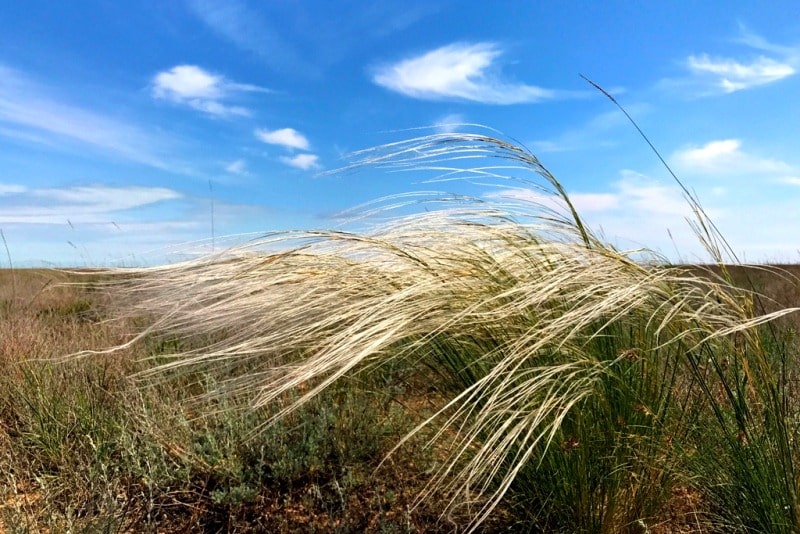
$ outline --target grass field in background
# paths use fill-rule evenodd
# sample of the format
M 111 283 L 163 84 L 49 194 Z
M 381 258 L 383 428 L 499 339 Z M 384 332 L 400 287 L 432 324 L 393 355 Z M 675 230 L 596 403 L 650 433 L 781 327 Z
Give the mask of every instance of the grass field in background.
M 437 524 L 437 504 L 408 513 L 409 505 L 426 480 L 437 453 L 414 444 L 375 471 L 399 435 L 430 411 L 429 401 L 408 393 L 410 378 L 386 370 L 381 377 L 332 389 L 297 413 L 253 437 L 252 431 L 269 417 L 270 409 L 248 410 L 245 399 L 229 398 L 224 403 L 191 401 L 198 393 L 211 389 L 220 377 L 200 374 L 157 381 L 135 381 L 131 376 L 158 363 L 158 355 L 178 349 L 181 341 L 149 339 L 117 354 L 62 361 L 65 354 L 88 348 L 107 348 L 129 339 L 137 326 L 124 322 L 108 322 L 108 295 L 98 289 L 57 285 L 74 279 L 61 273 L 43 270 L 0 271 L 0 522 L 4 532 L 122 532 L 337 531 L 404 532 L 426 530 Z

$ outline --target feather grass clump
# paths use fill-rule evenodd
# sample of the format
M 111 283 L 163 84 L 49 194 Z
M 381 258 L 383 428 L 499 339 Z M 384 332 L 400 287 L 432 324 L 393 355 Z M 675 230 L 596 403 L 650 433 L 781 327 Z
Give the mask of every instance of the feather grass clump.
M 180 336 L 203 336 L 205 342 L 158 369 L 226 369 L 224 391 L 251 394 L 254 408 L 278 402 L 289 392 L 301 391 L 274 416 L 282 418 L 335 382 L 392 362 L 425 372 L 431 385 L 447 396 L 437 412 L 413 432 L 433 428 L 432 439 L 446 444 L 446 455 L 422 496 L 449 495 L 451 510 L 466 510 L 475 529 L 502 503 L 519 513 L 530 528 L 599 532 L 639 531 L 656 521 L 670 497 L 671 484 L 694 484 L 687 458 L 697 458 L 698 428 L 714 428 L 728 448 L 717 456 L 738 459 L 742 443 L 770 442 L 754 454 L 773 467 L 783 460 L 783 495 L 775 505 L 789 529 L 797 525 L 792 444 L 765 426 L 764 420 L 783 421 L 791 414 L 775 397 L 775 388 L 784 377 L 779 362 L 771 357 L 755 328 L 789 311 L 763 315 L 754 314 L 752 294 L 736 288 L 724 277 L 672 265 L 648 251 L 623 252 L 604 242 L 585 226 L 561 184 L 529 152 L 510 142 L 486 135 L 442 133 L 361 152 L 357 164 L 404 169 L 436 169 L 444 179 L 514 180 L 515 186 L 534 189 L 543 202 L 496 205 L 467 197 L 450 199 L 440 209 L 395 217 L 364 233 L 333 231 L 277 233 L 213 257 L 164 267 L 117 272 L 130 312 L 155 318 L 140 337 L 158 331 Z M 720 240 L 697 204 L 698 230 L 718 262 Z M 415 200 L 398 196 L 391 205 L 403 206 Z M 718 512 L 709 493 L 709 517 Z M 751 501 L 764 489 L 755 486 Z

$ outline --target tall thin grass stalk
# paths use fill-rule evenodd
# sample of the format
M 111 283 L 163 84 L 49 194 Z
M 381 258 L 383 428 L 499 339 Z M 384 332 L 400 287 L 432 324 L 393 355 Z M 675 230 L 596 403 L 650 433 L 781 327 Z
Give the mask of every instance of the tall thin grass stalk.
M 502 504 L 518 511 L 531 528 L 593 532 L 634 531 L 656 519 L 669 497 L 669 485 L 694 481 L 686 472 L 687 458 L 695 458 L 702 425 L 714 425 L 725 449 L 714 453 L 730 474 L 755 457 L 765 465 L 761 482 L 780 463 L 788 526 L 798 527 L 793 443 L 788 440 L 787 411 L 781 403 L 781 373 L 755 328 L 793 310 L 754 315 L 751 294 L 723 280 L 673 265 L 647 251 L 621 252 L 598 237 L 584 224 L 564 188 L 534 155 L 515 143 L 488 134 L 458 133 L 429 135 L 357 153 L 355 166 L 369 165 L 398 170 L 436 170 L 440 180 L 465 178 L 534 189 L 543 201 L 494 204 L 483 199 L 442 198 L 442 208 L 393 218 L 364 233 L 321 231 L 274 233 L 218 256 L 163 267 L 115 271 L 129 311 L 154 318 L 138 338 L 159 333 L 202 339 L 202 348 L 179 353 L 160 369 L 201 368 L 230 376 L 219 391 L 251 394 L 253 407 L 277 403 L 276 419 L 287 415 L 336 382 L 359 373 L 376 372 L 390 360 L 424 375 L 429 386 L 447 397 L 438 409 L 397 446 L 430 427 L 447 452 L 423 496 L 447 493 L 453 510 L 467 510 L 474 530 Z M 714 228 L 698 220 L 713 257 L 720 258 Z M 387 199 L 386 205 L 403 206 L 414 200 L 404 196 Z M 750 501 L 765 495 L 755 481 Z M 717 524 L 748 526 L 729 517 Z M 286 393 L 299 391 L 293 402 L 285 403 Z M 752 453 L 759 439 L 770 444 Z M 500 162 L 470 167 L 475 160 Z M 751 448 L 740 452 L 745 439 Z
M 16 276 L 14 271 L 14 267 L 9 247 L 2 229 L 0 229 L 0 237 L 2 240 L 7 257 L 9 269 L 11 275 L 12 293 L 11 301 L 12 305 L 16 297 L 17 292 L 16 289 Z

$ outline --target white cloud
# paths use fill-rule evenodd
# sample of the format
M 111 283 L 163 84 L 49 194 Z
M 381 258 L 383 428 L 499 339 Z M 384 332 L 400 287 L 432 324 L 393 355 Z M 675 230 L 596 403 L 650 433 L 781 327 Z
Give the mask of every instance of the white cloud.
M 187 65 L 179 65 L 168 71 L 161 72 L 155 76 L 154 81 L 153 93 L 157 98 L 189 99 L 193 98 L 216 99 L 221 98 L 223 81 L 219 76 L 213 75 L 195 66 Z
M 448 114 L 437 119 L 433 124 L 433 126 L 438 133 L 454 133 L 459 127 L 463 127 L 465 125 L 466 121 L 462 114 Z
M 5 195 L 24 193 L 27 189 L 27 187 L 19 184 L 14 184 L 0 183 L 0 196 Z
M 298 154 L 292 157 L 281 157 L 280 160 L 288 165 L 302 170 L 306 170 L 319 168 L 318 156 L 313 154 Z
M 263 142 L 280 146 L 290 150 L 296 149 L 301 150 L 307 150 L 311 147 L 306 137 L 299 132 L 291 128 L 284 128 L 275 130 L 258 129 L 255 132 L 256 137 Z M 292 156 L 283 156 L 279 159 L 289 166 L 303 170 L 315 169 L 320 167 L 317 155 L 305 153 Z
M 493 74 L 496 60 L 502 55 L 502 50 L 494 43 L 481 42 L 477 43 L 455 43 L 391 64 L 378 67 L 373 76 L 373 82 L 388 89 L 410 97 L 432 100 L 459 99 L 491 104 L 512 104 L 537 102 L 567 96 L 565 93 L 530 85 L 505 81 Z
M 255 133 L 256 137 L 265 143 L 278 145 L 293 149 L 308 150 L 310 145 L 307 139 L 299 132 L 291 128 L 285 128 L 276 130 L 257 129 Z
M 246 162 L 240 159 L 232 162 L 228 164 L 225 168 L 226 172 L 239 175 L 246 174 L 247 172 Z
M 60 146 L 54 140 L 45 135 L 31 131 L 27 131 L 16 127 L 4 127 L 0 126 L 0 136 L 30 144 L 34 144 L 51 148 L 56 149 Z
M 677 185 L 667 185 L 636 172 L 628 170 L 623 170 L 619 181 L 613 184 L 618 200 L 617 206 L 624 211 L 632 210 L 627 214 L 635 213 L 641 218 L 646 219 L 658 216 L 677 217 L 679 221 L 684 217 L 689 217 L 692 213 L 690 206 Z
M 791 173 L 792 167 L 788 164 L 778 160 L 751 155 L 743 151 L 741 141 L 736 139 L 714 140 L 698 147 L 690 147 L 682 149 L 674 153 L 671 159 L 676 166 L 682 173 L 691 174 L 730 175 L 755 174 L 761 175 L 779 173 Z
M 737 41 L 751 48 L 774 54 L 777 56 L 786 58 L 793 61 L 797 59 L 800 54 L 800 50 L 796 47 L 776 44 L 768 41 L 761 36 L 751 31 L 745 25 L 739 24 L 741 34 Z
M 604 191 L 589 193 L 577 192 L 569 195 L 585 225 L 599 233 L 602 238 L 622 249 L 646 248 L 660 252 L 677 262 L 709 261 L 709 256 L 687 222 L 696 219 L 680 188 L 672 183 L 659 181 L 631 170 L 622 170 L 619 178 Z M 703 208 L 741 259 L 748 261 L 797 261 L 799 251 L 797 245 L 796 230 L 800 225 L 800 214 L 791 195 L 777 198 L 765 188 L 719 188 L 715 186 L 703 188 L 699 193 Z M 566 214 L 564 205 L 554 197 L 523 189 L 508 189 L 491 193 L 489 197 L 534 202 Z M 783 183 L 800 186 L 800 177 L 793 175 L 780 178 Z M 719 148 L 706 153 L 726 153 Z
M 36 196 L 47 198 L 56 202 L 83 206 L 86 210 L 94 210 L 103 212 L 114 211 L 133 208 L 165 200 L 171 200 L 181 197 L 180 193 L 168 188 L 154 187 L 140 187 L 134 186 L 120 187 L 98 186 L 84 186 L 80 187 L 39 189 L 32 192 Z
M 604 191 L 594 192 L 571 192 L 570 200 L 584 223 L 590 228 L 600 233 L 605 239 L 625 249 L 646 247 L 655 250 L 671 254 L 676 244 L 681 252 L 703 256 L 703 252 L 685 219 L 693 217 L 691 209 L 678 186 L 664 183 L 630 170 L 622 170 L 619 178 Z M 494 199 L 531 202 L 569 217 L 565 203 L 556 196 L 521 188 L 513 188 L 491 193 L 487 196 Z M 719 210 L 708 209 L 713 217 L 720 216 Z
M 639 173 L 624 169 L 620 174 L 620 179 L 612 183 L 610 192 L 589 193 L 575 192 L 569 194 L 570 201 L 580 215 L 587 214 L 611 213 L 617 211 L 646 216 L 659 215 L 686 215 L 692 213 L 678 186 L 668 186 Z M 534 190 L 523 188 L 510 188 L 491 193 L 486 197 L 493 198 L 519 200 L 540 205 L 546 208 L 562 212 L 566 209 L 566 204 L 557 195 L 546 195 Z
M 619 203 L 619 199 L 616 195 L 605 193 L 578 193 L 569 199 L 580 213 L 587 213 L 599 211 L 607 211 L 616 208 Z
M 179 65 L 165 71 L 160 72 L 154 77 L 152 85 L 152 93 L 155 98 L 167 100 L 186 105 L 208 114 L 222 117 L 234 115 L 243 116 L 250 115 L 250 111 L 240 106 L 229 105 L 222 102 L 233 94 L 239 92 L 268 92 L 268 90 L 257 86 L 232 82 L 219 75 L 211 73 L 195 65 Z
M 800 64 L 800 47 L 773 44 L 743 28 L 741 37 L 735 40 L 738 45 L 742 45 L 750 49 L 751 53 L 745 56 L 716 56 L 706 53 L 691 54 L 682 62 L 687 72 L 685 76 L 678 78 L 670 78 L 661 80 L 658 85 L 664 88 L 695 96 L 706 96 L 726 94 L 771 84 L 795 75 Z M 758 51 L 757 55 L 751 51 Z
M 0 128 L 0 134 L 24 141 L 52 147 L 62 147 L 65 139 L 98 149 L 104 154 L 109 154 L 169 171 L 173 168 L 160 153 L 168 149 L 172 143 L 161 135 L 83 108 L 63 103 L 44 88 L 17 71 L 0 64 L 0 123 L 11 124 L 12 128 Z
M 511 200 L 534 204 L 560 213 L 566 213 L 567 208 L 566 204 L 560 197 L 553 195 L 547 195 L 531 189 L 523 188 L 510 188 L 487 194 L 487 198 L 503 200 Z M 617 207 L 620 200 L 618 195 L 609 193 L 574 193 L 569 196 L 571 202 L 579 214 L 608 211 Z
M 229 106 L 215 101 L 194 99 L 186 101 L 186 102 L 190 107 L 208 114 L 222 117 L 227 116 L 250 116 L 250 111 L 245 108 L 238 106 Z
M 0 222 L 15 266 L 120 266 L 155 265 L 184 260 L 212 252 L 209 198 L 186 196 L 168 187 L 89 185 L 69 187 L 40 187 L 3 184 L 10 193 L 0 196 Z M 242 203 L 230 204 L 217 198 L 214 204 L 214 218 L 216 237 L 213 250 L 217 252 L 264 233 L 265 229 L 310 228 L 320 224 L 315 215 L 281 206 Z
M 109 222 L 111 214 L 151 205 L 159 202 L 179 199 L 183 196 L 175 190 L 161 187 L 146 187 L 136 186 L 114 187 L 102 186 L 84 186 L 61 188 L 46 188 L 30 189 L 17 187 L 6 195 L 8 203 L 0 209 L 0 223 L 53 224 L 64 224 L 68 220 L 74 223 L 90 223 Z
M 747 63 L 728 58 L 713 58 L 706 54 L 688 56 L 686 63 L 687 67 L 693 74 L 705 78 L 724 93 L 729 93 L 775 82 L 792 75 L 796 72 L 792 65 L 763 56 L 757 58 Z

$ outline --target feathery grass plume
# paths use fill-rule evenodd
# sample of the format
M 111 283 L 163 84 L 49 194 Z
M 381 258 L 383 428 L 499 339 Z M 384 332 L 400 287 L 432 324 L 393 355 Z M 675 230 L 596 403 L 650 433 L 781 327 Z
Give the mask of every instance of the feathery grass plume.
M 430 135 L 361 152 L 357 164 L 404 170 L 435 170 L 440 180 L 469 179 L 534 189 L 543 201 L 499 204 L 463 197 L 447 200 L 440 209 L 392 218 L 368 232 L 321 231 L 275 233 L 215 256 L 170 266 L 118 272 L 129 311 L 155 318 L 138 338 L 157 333 L 195 339 L 197 348 L 176 354 L 158 370 L 204 369 L 227 377 L 220 391 L 251 394 L 253 407 L 284 402 L 287 393 L 300 391 L 293 402 L 283 404 L 274 417 L 285 416 L 337 381 L 377 371 L 390 361 L 424 374 L 428 385 L 445 396 L 438 411 L 398 444 L 425 428 L 435 429 L 432 440 L 445 444 L 447 453 L 422 497 L 443 492 L 451 497 L 451 510 L 467 510 L 474 530 L 504 501 L 532 528 L 563 531 L 608 532 L 635 531 L 659 519 L 674 483 L 692 483 L 685 464 L 698 447 L 700 425 L 714 425 L 727 448 L 717 452 L 729 473 L 742 466 L 741 434 L 754 444 L 758 435 L 786 457 L 794 455 L 794 445 L 764 430 L 765 417 L 779 432 L 787 414 L 776 402 L 776 366 L 753 328 L 789 311 L 754 317 L 748 294 L 725 281 L 671 265 L 650 251 L 621 252 L 601 240 L 583 223 L 561 184 L 525 148 L 491 135 L 454 133 Z M 784 457 L 784 482 L 794 485 L 795 465 Z M 766 452 L 758 458 L 774 467 L 776 455 Z M 402 197 L 386 200 L 394 207 L 412 201 Z M 500 163 L 469 167 L 475 158 Z M 792 492 L 787 505 L 795 514 L 796 498 Z M 763 495 L 756 486 L 751 500 Z

